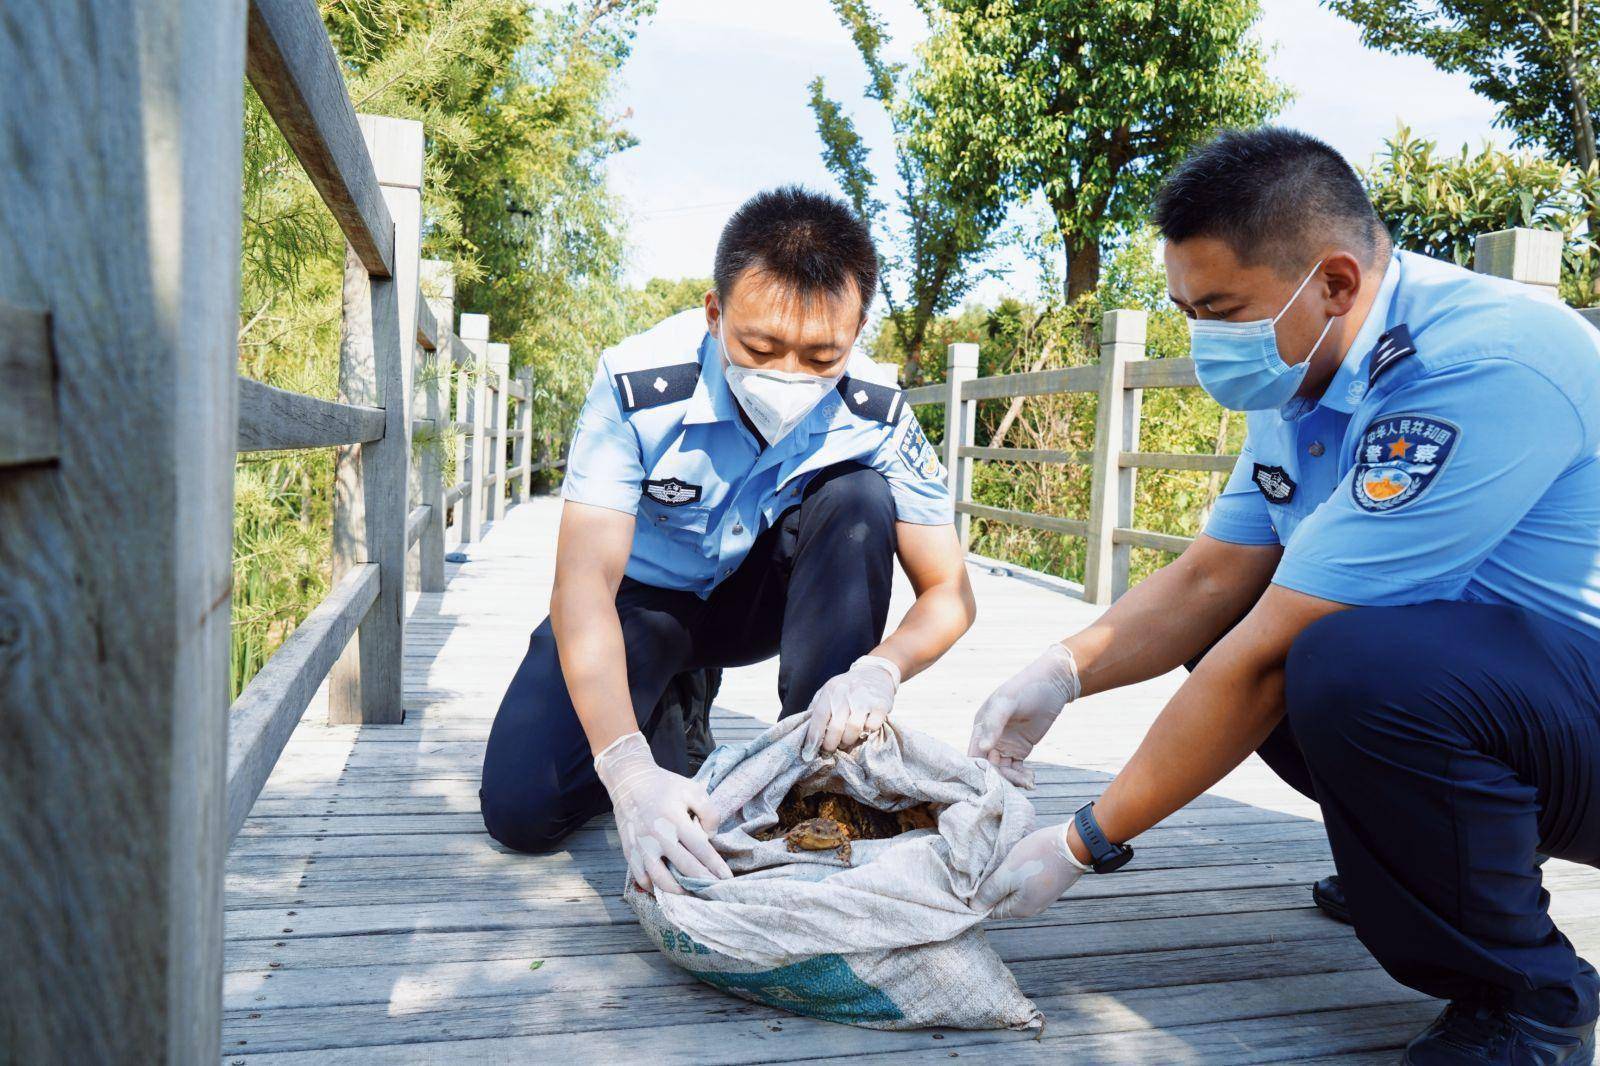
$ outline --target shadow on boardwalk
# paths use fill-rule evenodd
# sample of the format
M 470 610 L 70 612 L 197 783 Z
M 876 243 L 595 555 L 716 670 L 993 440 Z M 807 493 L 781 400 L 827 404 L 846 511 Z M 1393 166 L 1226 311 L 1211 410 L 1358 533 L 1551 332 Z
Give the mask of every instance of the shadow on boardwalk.
M 651 1061 L 720 1062 L 807 1060 L 837 1055 L 1041 1057 L 1059 1061 L 1276 1061 L 1391 1048 L 1436 1009 L 1385 977 L 1348 930 L 1311 909 L 1306 884 L 1330 868 L 1320 822 L 1218 797 L 1206 796 L 1142 841 L 1136 866 L 1113 878 L 1087 879 L 1045 914 L 1027 921 L 989 923 L 991 941 L 1049 1020 L 1041 1043 L 1026 1034 L 943 1031 L 880 1033 L 795 1017 L 702 987 L 655 952 L 619 899 L 624 869 L 609 815 L 576 831 L 562 851 L 534 857 L 504 850 L 481 832 L 475 795 L 482 722 L 434 730 L 431 710 L 416 727 L 428 740 L 399 739 L 391 729 L 367 729 L 339 758 L 334 783 L 308 775 L 301 789 L 280 781 L 237 844 L 229 870 L 228 1060 L 357 1062 L 632 1061 L 646 1048 Z M 1033 798 L 1042 820 L 1062 818 L 1101 790 L 1109 774 L 1043 764 Z M 722 743 L 743 743 L 767 723 L 719 709 L 715 732 Z
M 412 596 L 405 665 L 406 724 L 380 727 L 328 727 L 320 704 L 309 711 L 233 848 L 228 867 L 225 1063 L 743 1063 L 831 1059 L 923 1061 L 953 1057 L 1058 1062 L 1393 1062 L 1395 1051 L 1438 1010 L 1386 977 L 1350 932 L 1311 907 L 1307 885 L 1332 869 L 1316 807 L 1283 786 L 1255 759 L 1139 841 L 1135 864 L 1112 877 L 1085 879 L 1046 913 L 1027 922 L 990 923 L 991 940 L 1048 1018 L 1043 1041 L 1008 1032 L 878 1032 L 798 1018 L 703 987 L 653 949 L 620 899 L 624 870 L 609 815 L 590 822 L 553 855 L 508 853 L 484 834 L 476 800 L 483 745 L 495 709 L 548 603 L 557 501 L 536 499 L 495 524 L 441 594 Z M 980 621 L 949 655 L 902 690 L 895 720 L 953 745 L 965 745 L 972 712 L 992 685 L 1031 658 L 1043 640 L 1087 623 L 1096 609 L 1057 592 L 973 567 Z M 1041 746 L 1036 806 L 1042 819 L 1061 819 L 1100 791 L 1181 679 L 1173 676 L 1077 703 Z M 727 673 L 715 722 L 718 741 L 739 744 L 764 729 L 775 713 L 776 665 L 768 663 Z M 1600 874 L 1554 861 L 1545 868 L 1559 922 L 1581 950 L 1600 955 Z M 893 612 L 910 603 L 902 582 Z

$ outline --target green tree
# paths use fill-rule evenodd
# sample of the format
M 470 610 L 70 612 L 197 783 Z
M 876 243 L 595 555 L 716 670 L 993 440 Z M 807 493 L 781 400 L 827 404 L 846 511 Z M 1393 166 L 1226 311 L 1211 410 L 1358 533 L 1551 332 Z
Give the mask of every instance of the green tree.
M 887 311 L 886 325 L 896 336 L 907 384 L 919 381 L 928 328 L 933 319 L 956 305 L 983 275 L 978 266 L 1004 213 L 1004 203 L 991 187 L 962 173 L 954 156 L 938 151 L 935 142 L 910 138 L 919 101 L 907 92 L 905 64 L 887 62 L 882 53 L 888 42 L 882 22 L 865 0 L 830 0 L 862 58 L 868 74 L 866 96 L 882 106 L 893 130 L 895 163 L 894 214 L 881 199 L 866 147 L 842 105 L 828 96 L 823 77 L 810 83 L 810 104 L 823 145 L 823 160 L 858 213 L 873 226 L 879 247 L 881 292 Z
M 1594 169 L 1585 170 L 1531 151 L 1504 151 L 1489 145 L 1472 154 L 1465 146 L 1456 154 L 1439 154 L 1436 142 L 1415 136 L 1403 124 L 1362 174 L 1373 204 L 1399 247 L 1466 265 L 1472 261 L 1474 241 L 1479 234 L 1514 227 L 1553 229 L 1565 235 L 1561 292 L 1570 303 L 1583 304 L 1594 301 L 1595 241 L 1587 223 L 1600 203 L 1600 181 Z
M 1265 73 L 1265 52 L 1252 31 L 1260 10 L 1255 0 L 995 0 L 918 0 L 934 26 L 913 79 L 913 144 L 934 158 L 958 160 L 950 180 L 988 188 L 1019 203 L 1038 194 L 1050 207 L 1057 236 L 1067 251 L 1066 295 L 1069 300 L 1095 289 L 1103 246 L 1112 235 L 1143 218 L 1160 178 L 1191 148 L 1220 127 L 1253 125 L 1274 114 L 1287 96 Z
M 511 339 L 518 364 L 538 363 L 535 425 L 547 439 L 565 429 L 600 347 L 620 334 L 626 314 L 620 275 L 623 241 L 601 169 L 604 159 L 629 143 L 606 108 L 612 76 L 648 3 L 619 0 L 567 0 L 535 7 L 522 0 L 322 0 L 320 6 L 357 109 L 420 120 L 425 130 L 424 253 L 456 264 L 459 309 L 491 314 L 497 338 Z M 336 396 L 343 237 L 257 97 L 246 92 L 239 372 L 274 385 L 326 398 Z M 331 450 L 242 455 L 236 476 L 233 680 L 237 692 L 328 588 L 332 473 Z
M 1551 154 L 1586 168 L 1596 164 L 1596 137 L 1591 107 L 1600 83 L 1600 23 L 1582 0 L 1325 0 L 1329 8 L 1360 26 L 1364 44 L 1384 50 L 1424 56 L 1444 70 L 1467 75 L 1474 90 L 1499 106 L 1499 122 L 1516 132 L 1519 144 L 1541 146 Z

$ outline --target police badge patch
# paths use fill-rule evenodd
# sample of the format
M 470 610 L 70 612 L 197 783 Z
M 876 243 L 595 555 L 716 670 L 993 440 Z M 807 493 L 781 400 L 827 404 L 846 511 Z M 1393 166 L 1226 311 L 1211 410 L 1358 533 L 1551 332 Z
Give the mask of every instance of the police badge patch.
M 910 470 L 920 477 L 926 479 L 942 479 L 943 471 L 936 452 L 917 421 L 914 417 L 908 419 L 898 448 L 900 456 Z
M 1281 466 L 1270 466 L 1254 463 L 1252 478 L 1269 503 L 1286 504 L 1292 500 L 1297 486 Z
M 1450 422 L 1429 416 L 1407 414 L 1383 417 L 1370 424 L 1359 440 L 1351 491 L 1355 503 L 1365 511 L 1379 513 L 1396 510 L 1417 499 L 1438 475 L 1452 453 L 1460 433 L 1459 428 Z
M 645 480 L 644 485 L 645 491 L 650 498 L 668 506 L 679 506 L 698 501 L 701 497 L 702 486 L 686 483 L 674 478 L 663 479 Z

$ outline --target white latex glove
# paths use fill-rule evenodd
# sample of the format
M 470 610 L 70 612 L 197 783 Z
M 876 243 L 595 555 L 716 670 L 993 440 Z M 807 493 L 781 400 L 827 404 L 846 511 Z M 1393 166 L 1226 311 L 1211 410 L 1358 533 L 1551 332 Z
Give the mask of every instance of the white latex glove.
M 1069 822 L 1039 829 L 1022 839 L 1007 856 L 998 869 L 979 885 L 972 904 L 975 910 L 987 911 L 990 918 L 1001 919 L 1032 917 L 1046 909 L 1092 868 L 1080 862 L 1071 852 L 1065 839 Z
M 880 656 L 866 655 L 857 659 L 847 672 L 833 677 L 818 690 L 809 707 L 809 721 L 801 757 L 814 758 L 819 751 L 828 755 L 839 749 L 849 750 L 863 738 L 881 727 L 891 711 L 900 680 L 900 671 L 896 664 Z
M 683 892 L 667 865 L 685 875 L 710 879 L 729 879 L 733 873 L 709 841 L 708 829 L 715 831 L 716 816 L 704 789 L 694 781 L 657 765 L 642 733 L 634 732 L 619 738 L 594 758 L 595 771 L 611 796 L 623 851 L 634 883 L 647 892 L 654 888 L 673 893 Z
M 975 717 L 969 748 L 969 756 L 987 759 L 1013 784 L 1030 789 L 1034 787 L 1034 774 L 1024 761 L 1051 727 L 1066 704 L 1077 698 L 1081 690 L 1075 662 L 1070 650 L 1057 642 L 1049 645 L 1039 657 L 997 688 L 984 702 Z

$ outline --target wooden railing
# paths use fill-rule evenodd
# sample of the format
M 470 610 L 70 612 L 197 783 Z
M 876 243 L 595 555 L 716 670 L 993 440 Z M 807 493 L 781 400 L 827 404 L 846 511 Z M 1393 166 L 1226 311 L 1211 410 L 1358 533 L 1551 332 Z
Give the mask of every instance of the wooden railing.
M 529 423 L 532 378 L 510 378 L 508 345 L 491 343 L 488 319 L 464 314 L 457 333 L 450 268 L 420 259 L 423 130 L 419 122 L 357 114 L 314 0 L 250 0 L 248 7 L 200 0 L 104 0 L 88 6 L 25 0 L 10 34 L 0 34 L 0 63 L 24 88 L 0 98 L 0 390 L 0 688 L 7 737 L 0 750 L 0 842 L 12 880 L 0 897 L 0 939 L 9 949 L 0 984 L 8 1025 L 5 1057 L 23 1061 L 214 1061 L 220 1046 L 223 857 L 306 707 L 325 678 L 332 721 L 400 723 L 408 557 L 415 589 L 442 590 L 448 526 L 460 549 L 528 494 L 534 472 Z M 338 400 L 309 397 L 236 376 L 243 89 L 246 75 L 345 235 Z M 228 708 L 233 473 L 238 452 L 332 447 L 336 450 L 331 589 Z M 459 481 L 447 487 L 444 443 L 454 437 Z
M 1192 359 L 1145 360 L 1147 313 L 1139 310 L 1116 310 L 1105 313 L 1100 331 L 1100 362 L 1087 366 L 994 376 L 979 376 L 977 344 L 955 343 L 947 349 L 946 382 L 905 390 L 905 401 L 914 405 L 941 405 L 945 410 L 945 461 L 963 545 L 970 541 L 970 518 L 982 518 L 1086 539 L 1083 596 L 1091 603 L 1109 604 L 1128 589 L 1132 548 L 1146 548 L 1175 554 L 1187 549 L 1193 539 L 1133 527 L 1136 473 L 1140 469 L 1229 473 L 1238 456 L 1139 451 L 1143 390 L 1199 387 Z M 1085 451 L 976 446 L 976 402 L 991 399 L 1069 394 L 1096 394 L 1097 408 L 1093 449 Z M 1087 465 L 1091 474 L 1089 513 L 1083 518 L 1033 513 L 978 504 L 972 500 L 972 463 L 976 461 Z M 1475 269 L 1526 283 L 1553 293 L 1558 287 L 1563 236 L 1549 230 L 1515 229 L 1480 235 L 1475 246 Z M 1579 313 L 1600 329 L 1600 308 L 1587 308 Z

